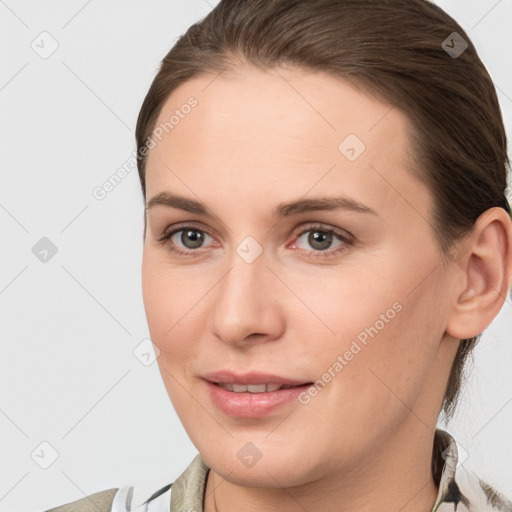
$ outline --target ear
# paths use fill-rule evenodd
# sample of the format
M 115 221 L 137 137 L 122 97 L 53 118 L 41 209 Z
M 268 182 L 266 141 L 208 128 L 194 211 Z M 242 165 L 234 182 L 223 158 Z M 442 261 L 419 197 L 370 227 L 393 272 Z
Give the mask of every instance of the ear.
M 455 300 L 446 330 L 449 335 L 459 339 L 471 338 L 483 332 L 497 315 L 508 297 L 512 278 L 512 222 L 510 217 L 504 209 L 499 207 L 493 207 L 482 213 L 475 223 L 472 233 L 465 239 L 461 243 L 459 254 L 462 254 L 458 262 L 461 278 L 457 282 L 461 284 L 455 290 Z

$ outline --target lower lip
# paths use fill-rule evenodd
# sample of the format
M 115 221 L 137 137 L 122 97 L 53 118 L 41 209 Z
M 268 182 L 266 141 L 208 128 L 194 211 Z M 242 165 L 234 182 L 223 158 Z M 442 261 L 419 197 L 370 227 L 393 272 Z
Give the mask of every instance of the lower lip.
M 229 391 L 209 381 L 205 381 L 207 385 L 210 396 L 214 404 L 227 415 L 242 418 L 257 418 L 265 416 L 287 403 L 297 399 L 299 395 L 314 384 L 307 384 L 290 388 L 275 391 L 258 393 L 242 392 L 237 392 Z

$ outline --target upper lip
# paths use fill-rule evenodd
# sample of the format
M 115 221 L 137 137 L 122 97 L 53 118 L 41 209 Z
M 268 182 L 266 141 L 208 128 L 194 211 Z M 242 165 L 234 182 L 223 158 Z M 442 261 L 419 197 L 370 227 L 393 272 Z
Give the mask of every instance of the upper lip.
M 273 383 L 283 385 L 297 386 L 309 383 L 311 381 L 292 379 L 268 373 L 252 372 L 241 374 L 237 374 L 226 370 L 222 370 L 201 375 L 203 378 L 211 382 L 220 383 L 252 384 L 266 384 Z

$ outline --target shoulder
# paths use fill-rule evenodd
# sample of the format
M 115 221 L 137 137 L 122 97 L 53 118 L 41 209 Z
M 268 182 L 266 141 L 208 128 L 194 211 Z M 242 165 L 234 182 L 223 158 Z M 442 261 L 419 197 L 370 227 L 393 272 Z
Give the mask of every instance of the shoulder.
M 113 489 L 105 490 L 67 504 L 62 505 L 45 511 L 46 512 L 110 512 L 113 500 L 118 490 L 117 487 Z

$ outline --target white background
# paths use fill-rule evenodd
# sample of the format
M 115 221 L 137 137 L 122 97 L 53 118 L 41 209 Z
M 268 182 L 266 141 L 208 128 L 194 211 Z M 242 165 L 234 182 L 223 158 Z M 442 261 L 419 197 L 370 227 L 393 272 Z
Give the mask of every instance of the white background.
M 143 201 L 136 169 L 101 201 L 91 193 L 128 160 L 135 148 L 134 131 L 138 111 L 160 61 L 181 34 L 215 5 L 204 0 L 153 1 L 44 1 L 0 1 L 0 131 L 2 186 L 0 190 L 0 307 L 2 323 L 0 333 L 0 422 L 1 436 L 0 511 L 41 511 L 104 489 L 135 483 L 149 483 L 155 490 L 177 478 L 196 454 L 168 399 L 156 363 L 145 367 L 132 352 L 149 335 L 142 300 L 140 274 L 142 251 Z M 464 465 L 512 497 L 512 377 L 509 366 L 512 359 L 512 305 L 509 298 L 475 351 L 475 366 L 458 413 L 448 428 L 458 441 L 460 451 L 467 454 Z M 455 0 L 438 2 L 463 26 L 476 46 L 497 87 L 509 138 L 512 124 L 512 0 Z M 44 264 L 31 252 L 34 245 L 45 236 L 57 247 L 57 253 Z M 48 52 L 54 39 L 59 47 L 45 60 L 30 45 Z M 46 470 L 39 465 L 51 462 L 52 448 L 59 456 Z

